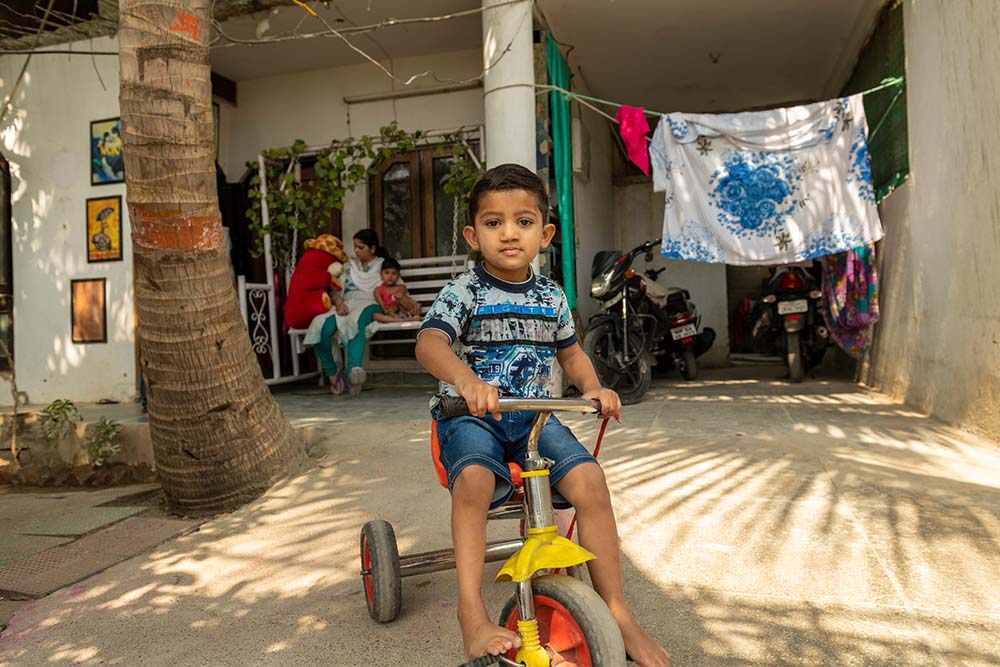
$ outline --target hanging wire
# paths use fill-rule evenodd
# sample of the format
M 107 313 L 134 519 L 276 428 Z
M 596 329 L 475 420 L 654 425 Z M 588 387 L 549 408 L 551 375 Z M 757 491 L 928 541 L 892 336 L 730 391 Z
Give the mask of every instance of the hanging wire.
M 528 0 L 508 0 L 488 7 L 480 7 L 441 15 L 398 19 L 394 18 L 386 19 L 377 23 L 340 29 L 336 31 L 341 35 L 361 35 L 391 27 L 419 23 L 434 23 L 482 13 L 487 10 L 524 2 Z M 320 37 L 330 37 L 334 35 L 328 30 L 299 34 L 285 34 L 255 39 L 246 39 L 233 37 L 227 34 L 222 30 L 217 21 L 212 20 L 217 32 L 229 43 L 221 45 L 217 48 L 223 48 L 240 45 L 262 44 Z M 319 18 L 316 13 L 306 6 L 306 11 Z
M 565 97 L 576 100 L 582 104 L 584 100 L 615 107 L 621 107 L 623 104 L 575 92 L 556 86 L 544 84 L 511 84 L 505 87 L 527 86 L 542 89 L 542 92 L 549 91 L 561 92 Z M 906 79 L 901 76 L 883 79 L 878 86 L 868 89 L 860 92 L 861 95 L 868 95 L 872 93 L 880 91 L 886 88 L 903 84 Z M 645 109 L 644 111 L 647 115 L 658 116 L 667 115 L 662 112 Z M 590 105 L 585 105 L 605 116 L 611 118 L 608 115 L 599 111 Z
M 469 83 L 483 79 L 488 71 L 497 65 L 512 48 L 513 42 L 524 23 L 525 17 L 532 15 L 530 9 L 535 0 L 507 0 L 506 2 L 476 10 L 481 11 L 511 4 L 528 4 L 528 10 L 523 15 L 510 41 L 493 62 L 486 66 L 479 75 L 467 79 L 457 80 L 441 78 L 429 70 L 414 75 L 404 80 L 395 76 L 392 72 L 362 49 L 358 47 L 329 23 L 325 17 L 319 15 L 306 5 L 298 0 L 292 0 L 295 4 L 300 6 L 323 23 L 329 33 L 344 42 L 347 46 L 380 69 L 388 78 L 404 86 L 409 86 L 419 79 L 430 75 L 436 82 L 458 84 Z M 251 41 L 247 43 L 256 43 Z

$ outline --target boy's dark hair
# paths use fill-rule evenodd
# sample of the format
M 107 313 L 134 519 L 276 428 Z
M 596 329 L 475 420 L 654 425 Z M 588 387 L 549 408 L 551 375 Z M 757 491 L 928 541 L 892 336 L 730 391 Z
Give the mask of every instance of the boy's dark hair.
M 542 216 L 543 223 L 548 222 L 549 204 L 548 190 L 543 181 L 534 173 L 525 167 L 514 163 L 507 163 L 490 169 L 480 175 L 470 190 L 468 197 L 468 225 L 474 226 L 476 216 L 479 206 L 479 199 L 489 192 L 512 190 L 524 190 L 535 195 L 538 201 L 538 206 Z
M 401 270 L 401 265 L 396 259 L 392 257 L 388 257 L 383 260 L 380 271 L 383 271 L 387 269 L 394 269 L 398 272 L 402 271 Z

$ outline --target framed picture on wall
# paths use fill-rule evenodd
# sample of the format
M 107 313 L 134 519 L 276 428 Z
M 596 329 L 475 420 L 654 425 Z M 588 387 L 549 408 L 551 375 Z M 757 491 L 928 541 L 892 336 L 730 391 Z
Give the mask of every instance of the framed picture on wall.
M 86 200 L 86 233 L 87 263 L 118 261 L 122 260 L 122 225 L 121 214 L 122 200 L 120 195 L 111 197 L 91 198 Z
M 124 182 L 124 163 L 122 153 L 121 122 L 119 117 L 90 122 L 91 172 L 91 185 L 98 185 Z
M 106 279 L 102 278 L 71 280 L 71 319 L 72 343 L 107 343 L 106 296 Z

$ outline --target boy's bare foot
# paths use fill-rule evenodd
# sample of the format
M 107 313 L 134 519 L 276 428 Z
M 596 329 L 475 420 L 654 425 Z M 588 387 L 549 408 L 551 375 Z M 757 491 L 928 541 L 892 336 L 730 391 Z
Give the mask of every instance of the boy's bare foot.
M 625 618 L 619 618 L 619 625 L 624 641 L 626 652 L 635 663 L 642 667 L 669 667 L 670 662 L 668 652 L 640 626 L 630 614 Z
M 485 610 L 480 614 L 464 614 L 459 610 L 459 622 L 462 634 L 466 658 L 471 659 L 486 655 L 501 655 L 512 649 L 520 646 L 521 642 L 518 634 L 491 622 L 485 614 Z

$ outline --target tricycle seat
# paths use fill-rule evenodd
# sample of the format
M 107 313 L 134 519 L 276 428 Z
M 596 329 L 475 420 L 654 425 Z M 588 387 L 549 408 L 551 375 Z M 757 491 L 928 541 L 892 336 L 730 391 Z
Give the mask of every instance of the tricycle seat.
M 432 459 L 436 474 L 439 482 L 444 488 L 448 489 L 448 482 L 446 470 L 440 461 L 440 447 L 437 435 L 436 421 L 432 421 L 431 430 L 431 449 Z M 516 463 L 512 462 L 508 462 L 510 473 L 515 487 L 519 489 L 522 485 L 521 476 L 522 468 Z

